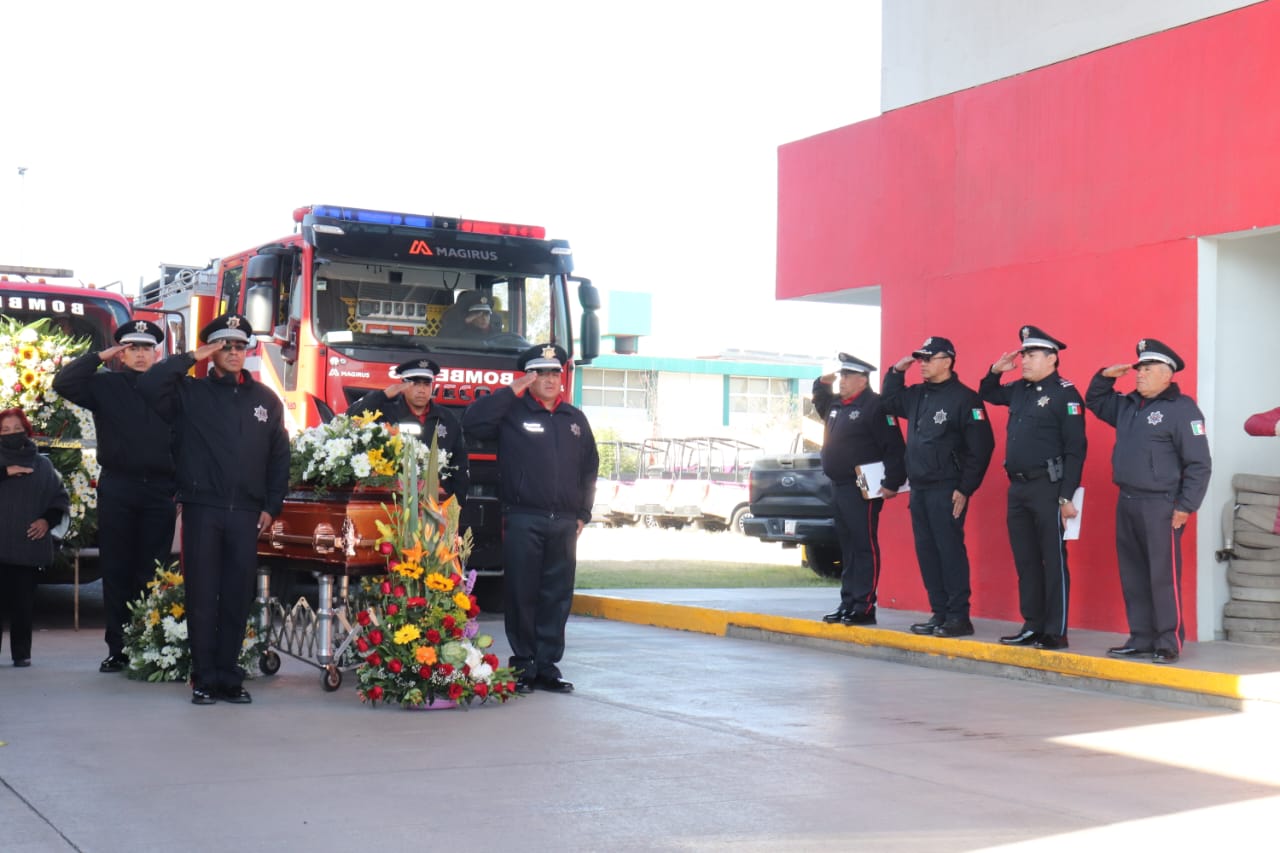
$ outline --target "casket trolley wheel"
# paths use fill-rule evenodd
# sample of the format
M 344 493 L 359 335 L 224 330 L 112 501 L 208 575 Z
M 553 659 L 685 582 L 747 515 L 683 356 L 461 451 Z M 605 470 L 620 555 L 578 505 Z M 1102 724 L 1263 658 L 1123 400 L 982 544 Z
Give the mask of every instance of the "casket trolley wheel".
M 271 676 L 277 674 L 281 666 L 281 659 L 275 650 L 268 650 L 260 656 L 258 663 L 259 669 L 264 675 Z
M 340 688 L 343 680 L 342 672 L 336 665 L 330 664 L 324 667 L 322 678 L 322 683 L 323 689 L 327 692 L 335 692 Z

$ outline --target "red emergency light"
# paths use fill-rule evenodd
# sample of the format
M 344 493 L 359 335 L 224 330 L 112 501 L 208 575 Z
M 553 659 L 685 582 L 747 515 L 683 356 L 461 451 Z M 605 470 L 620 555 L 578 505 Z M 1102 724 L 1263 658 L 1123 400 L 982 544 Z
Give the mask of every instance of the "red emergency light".
M 473 220 L 460 220 L 457 230 L 464 232 L 502 236 L 512 236 L 539 239 L 545 239 L 545 228 L 541 226 L 535 226 L 501 223 Z

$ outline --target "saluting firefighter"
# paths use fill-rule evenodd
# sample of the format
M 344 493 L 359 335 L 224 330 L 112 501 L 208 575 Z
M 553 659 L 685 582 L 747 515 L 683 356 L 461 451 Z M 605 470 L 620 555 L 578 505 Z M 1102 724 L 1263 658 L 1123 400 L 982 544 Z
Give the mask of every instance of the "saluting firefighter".
M 927 338 L 918 350 L 898 361 L 885 377 L 881 399 L 886 412 L 909 420 L 910 427 L 906 442 L 906 472 L 911 484 L 909 505 L 917 557 L 932 613 L 930 619 L 910 626 L 912 633 L 951 637 L 969 636 L 975 632 L 970 617 L 970 566 L 964 539 L 964 525 L 969 499 L 982 483 L 994 449 L 993 433 L 978 393 L 961 383 L 954 370 L 956 351 L 950 340 L 937 336 Z M 919 364 L 923 382 L 907 387 L 904 374 L 914 362 Z
M 876 625 L 876 595 L 881 565 L 878 524 L 884 501 L 893 498 L 906 479 L 903 438 L 894 416 L 884 413 L 879 394 L 869 389 L 870 374 L 878 368 L 843 351 L 838 354 L 839 372 L 823 375 L 813 382 L 812 397 L 814 407 L 825 422 L 824 442 L 821 454 L 823 471 L 832 482 L 836 506 L 835 523 L 842 559 L 841 601 L 837 609 L 823 617 L 823 622 L 850 625 Z M 858 483 L 857 468 L 873 463 L 883 463 L 885 475 L 876 482 L 865 482 L 871 497 L 864 497 Z
M 1206 493 L 1211 473 L 1211 459 L 1204 418 L 1193 398 L 1182 393 L 1172 377 L 1186 365 L 1169 346 L 1148 337 L 1138 342 L 1136 364 L 1121 363 L 1102 369 L 1093 378 L 1086 394 L 1087 407 L 1101 420 L 1117 429 L 1112 461 L 1114 482 L 1119 488 L 1116 515 L 1117 559 L 1130 634 L 1124 645 L 1108 649 L 1111 656 L 1130 659 L 1150 657 L 1156 664 L 1177 662 L 1186 635 L 1181 596 L 1181 538 L 1190 515 L 1197 511 Z M 1136 390 L 1125 395 L 1114 391 L 1115 380 L 1132 369 L 1136 370 Z
M 1080 483 L 1087 447 L 1082 398 L 1072 383 L 1058 375 L 1059 354 L 1066 344 L 1031 325 L 1020 328 L 1020 349 L 1002 354 L 979 383 L 979 394 L 986 403 L 1009 407 L 1004 466 L 1010 482 L 1007 498 L 1007 528 L 1018 580 L 1019 601 L 1023 624 L 1019 632 L 999 638 L 1001 643 L 1054 650 L 1068 648 L 1067 632 L 1070 585 L 1066 546 L 1063 536 L 1065 521 L 1078 515 L 1072 499 Z M 1021 379 L 1001 385 L 1001 375 L 1015 368 L 1017 356 L 1021 356 Z
M 238 661 L 252 599 L 257 558 L 256 540 L 281 510 L 288 485 L 290 451 L 279 397 L 243 369 L 253 331 L 246 317 L 233 313 L 217 317 L 200 331 L 201 346 L 193 352 L 174 356 L 158 364 L 139 381 L 139 390 L 165 419 L 173 424 L 177 435 L 178 498 L 183 516 L 182 553 L 192 665 L 192 703 L 206 706 L 220 699 L 241 704 L 251 702 Z M 188 377 L 187 371 L 207 357 L 211 362 L 206 378 Z
M 469 485 L 469 466 L 459 418 L 445 406 L 432 403 L 432 397 L 435 381 L 440 372 L 439 364 L 428 358 L 416 358 L 395 367 L 396 382 L 381 390 L 371 391 L 352 404 L 347 413 L 352 416 L 380 411 L 377 422 L 398 425 L 402 431 L 415 435 L 429 446 L 434 435 L 439 452 L 449 454 L 447 472 L 441 476 L 440 485 L 446 494 L 455 496 L 460 504 L 465 502 Z
M 472 403 L 464 413 L 463 425 L 469 436 L 497 441 L 500 479 L 499 494 L 504 511 L 503 554 L 505 580 L 505 629 L 512 652 L 510 664 L 518 674 L 517 691 L 525 694 L 536 688 L 556 692 L 572 692 L 574 684 L 563 679 L 558 664 L 564 653 L 566 624 L 571 607 L 576 567 L 576 542 L 585 524 L 590 521 L 599 462 L 595 438 L 584 414 L 563 399 L 562 372 L 568 357 L 563 347 L 548 345 L 534 346 L 520 355 L 516 367 L 525 374 L 510 385 Z
M 140 319 L 121 326 L 114 335 L 116 345 L 98 352 L 87 352 L 64 366 L 54 379 L 53 388 L 58 394 L 92 412 L 97 436 L 97 458 L 102 469 L 98 479 L 98 541 L 103 579 L 103 596 L 106 621 L 105 636 L 108 654 L 98 667 L 101 673 L 118 673 L 129 664 L 123 652 L 124 628 L 129 620 L 128 603 L 137 599 L 155 572 L 157 563 L 169 563 L 176 516 L 172 427 L 146 402 L 138 389 L 139 379 L 156 363 L 165 334 L 156 324 Z M 120 370 L 99 370 L 118 356 Z

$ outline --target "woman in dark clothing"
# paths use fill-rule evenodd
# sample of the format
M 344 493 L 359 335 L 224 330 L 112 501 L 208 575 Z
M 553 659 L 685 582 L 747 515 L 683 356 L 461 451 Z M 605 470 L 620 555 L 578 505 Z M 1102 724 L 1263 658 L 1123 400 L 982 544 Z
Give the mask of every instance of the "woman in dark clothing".
M 35 581 L 37 572 L 53 562 L 55 542 L 49 532 L 69 510 L 69 497 L 52 464 L 38 452 L 31 438 L 34 429 L 20 408 L 0 410 L 0 632 L 7 618 L 10 629 L 10 644 L 14 667 L 30 666 Z

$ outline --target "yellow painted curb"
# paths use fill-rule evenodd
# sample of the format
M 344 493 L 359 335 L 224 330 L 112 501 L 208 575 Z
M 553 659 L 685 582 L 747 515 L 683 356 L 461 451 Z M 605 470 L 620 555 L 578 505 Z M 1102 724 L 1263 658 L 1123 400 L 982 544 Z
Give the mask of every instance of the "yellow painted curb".
M 833 625 L 806 619 L 585 594 L 575 594 L 572 612 L 578 615 L 724 636 L 732 626 L 959 659 L 964 659 L 1079 677 L 1152 686 L 1236 700 L 1280 701 L 1280 674 L 1238 675 L 1021 647 L 1013 647 L 978 641 L 924 636 L 873 627 Z

